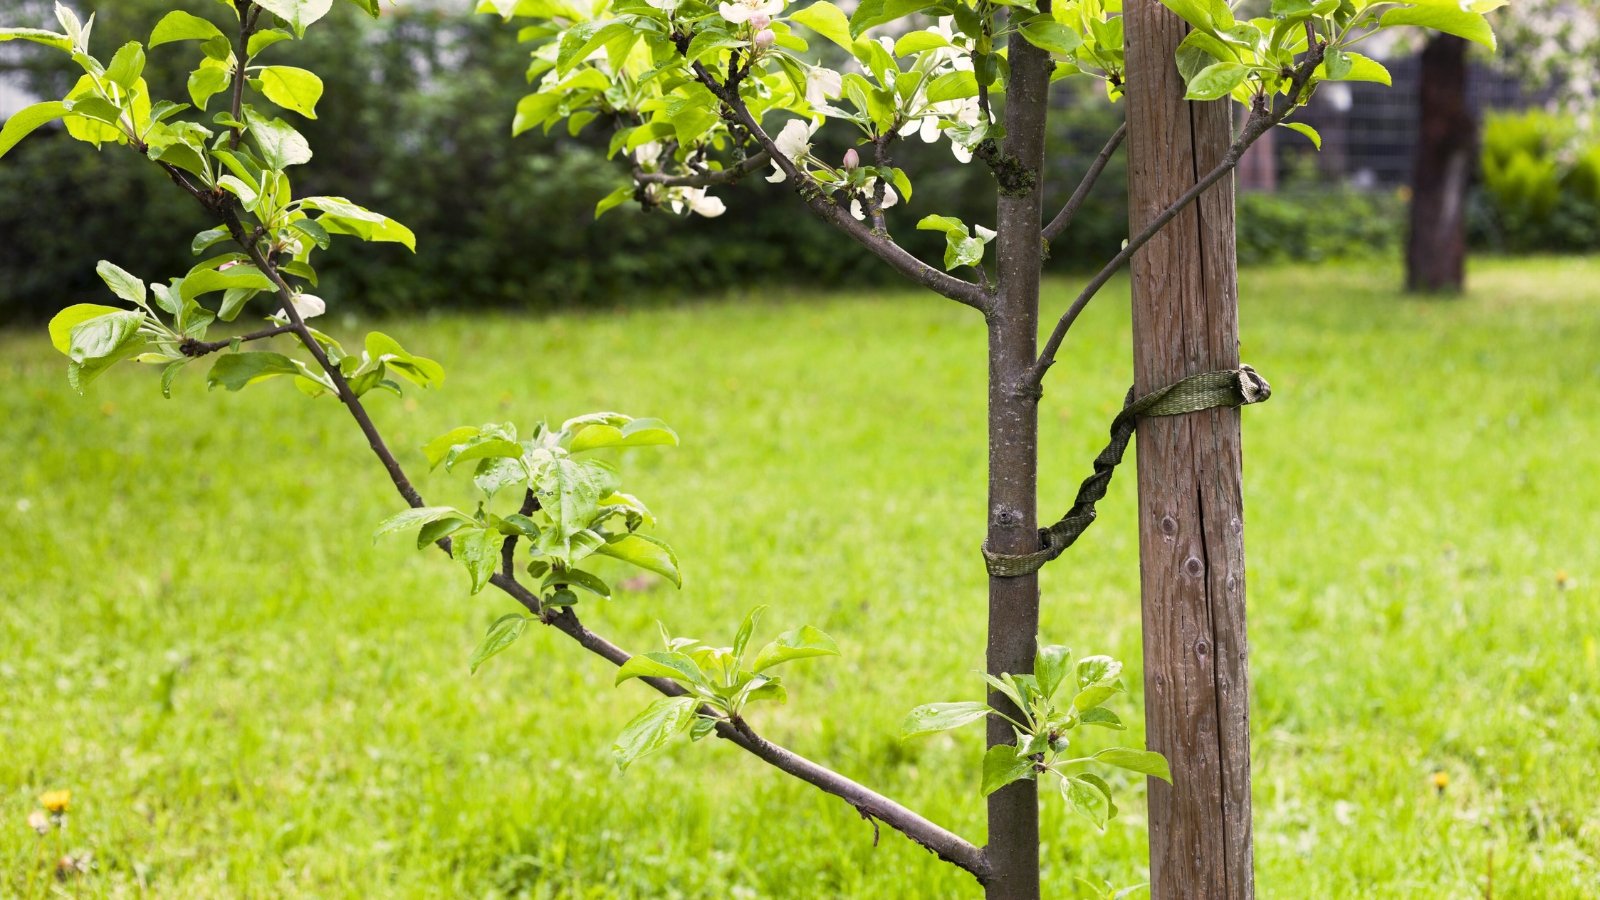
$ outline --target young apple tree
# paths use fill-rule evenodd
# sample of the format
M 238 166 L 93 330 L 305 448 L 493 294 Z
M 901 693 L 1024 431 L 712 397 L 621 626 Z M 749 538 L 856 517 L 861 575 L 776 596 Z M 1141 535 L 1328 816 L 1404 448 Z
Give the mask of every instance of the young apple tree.
M 405 532 L 462 563 L 474 594 L 491 585 L 521 606 L 494 623 L 470 659 L 472 669 L 509 647 L 533 622 L 553 627 L 663 695 L 623 726 L 612 750 L 622 768 L 686 731 L 693 741 L 714 735 L 831 794 L 971 874 L 993 899 L 1039 897 L 1037 784 L 1045 782 L 1098 827 L 1116 812 L 1107 767 L 1171 780 L 1163 755 L 1134 747 L 1076 756 L 1072 736 L 1078 726 L 1122 727 L 1107 703 L 1122 691 L 1120 662 L 1038 642 L 1038 571 L 1083 532 L 1139 421 L 1264 400 L 1267 386 L 1246 366 L 1157 377 L 1148 366 L 1070 513 L 1045 530 L 1037 527 L 1037 409 L 1044 380 L 1074 320 L 1111 276 L 1200 200 L 1232 208 L 1227 178 L 1245 148 L 1274 126 L 1318 136 L 1292 118 L 1322 80 L 1388 80 L 1381 65 L 1347 48 L 1380 29 L 1415 24 L 1455 33 L 1483 28 L 1483 2 L 1468 9 L 1451 0 L 1274 0 L 1264 17 L 1241 19 L 1221 0 L 1130 0 L 1127 17 L 1116 0 L 861 0 L 849 14 L 831 2 L 660 0 L 485 0 L 484 9 L 521 22 L 538 88 L 517 106 L 514 128 L 607 126 L 613 154 L 629 161 L 633 184 L 600 201 L 599 212 L 627 201 L 709 216 L 723 208 L 709 190 L 755 174 L 788 186 L 808 209 L 915 283 L 979 312 L 989 334 L 989 511 L 983 556 L 990 572 L 987 701 L 936 702 L 911 710 L 902 727 L 907 737 L 987 721 L 980 785 L 988 800 L 988 841 L 981 847 L 859 783 L 762 738 L 749 720 L 755 704 L 786 699 L 779 665 L 840 652 L 830 636 L 804 625 L 757 643 L 760 608 L 739 622 L 728 645 L 663 634 L 663 648 L 632 656 L 583 624 L 574 608 L 584 594 L 608 597 L 611 588 L 583 563 L 610 556 L 680 582 L 677 556 L 649 532 L 653 519 L 643 501 L 622 491 L 619 470 L 590 451 L 674 445 L 678 437 L 662 422 L 606 412 L 524 427 L 498 422 L 453 429 L 421 449 L 429 466 L 468 472 L 482 497 L 472 509 L 427 505 L 366 411 L 368 394 L 439 384 L 443 367 L 375 331 L 351 348 L 307 323 L 325 310 L 313 262 L 338 236 L 415 245 L 409 229 L 347 198 L 297 194 L 291 174 L 313 158 L 291 117 L 312 117 L 323 86 L 317 74 L 292 65 L 292 43 L 329 11 L 333 0 L 220 0 L 212 19 L 174 10 L 155 24 L 148 40 L 97 53 L 90 45 L 93 20 L 57 5 L 58 28 L 0 28 L 0 40 L 26 40 L 61 51 L 84 73 L 65 97 L 20 110 L 0 130 L 0 157 L 31 131 L 58 119 L 77 140 L 130 152 L 161 168 L 215 223 L 190 239 L 200 262 L 179 277 L 149 283 L 108 260 L 98 270 L 118 304 L 68 306 L 48 329 L 78 391 L 121 360 L 159 366 L 165 395 L 184 368 L 212 356 L 204 381 L 234 391 L 281 376 L 311 398 L 331 396 L 347 409 L 408 508 L 378 525 L 379 534 Z M 1041 264 L 1126 136 L 1136 164 L 1168 154 L 1159 123 L 1191 100 L 1224 127 L 1194 139 L 1193 167 L 1157 204 L 1137 203 L 1129 242 L 1091 278 L 1038 347 Z M 884 209 L 913 202 L 913 177 L 894 163 L 899 141 L 949 141 L 953 166 L 977 159 L 993 173 L 998 206 L 994 228 L 930 212 L 916 226 L 945 235 L 943 259 L 929 264 L 903 249 L 890 233 Z M 1111 103 L 1129 97 L 1135 106 L 1057 213 L 1046 217 L 1044 133 L 1052 83 L 1071 78 L 1100 80 Z M 189 54 L 188 98 L 154 98 L 142 77 L 147 52 Z M 1196 896 L 1211 891 L 1180 865 L 1154 867 L 1157 896 Z M 1230 843 L 1228 895 L 1249 895 L 1247 747 L 1243 853 Z M 839 159 L 820 159 L 811 148 L 823 125 L 852 134 L 856 145 Z M 266 313 L 264 327 L 210 337 L 249 310 Z M 1161 829 L 1207 813 L 1176 804 L 1151 820 Z M 835 44 L 841 68 L 822 66 L 811 42 Z M 1237 132 L 1227 130 L 1226 98 L 1246 110 Z M 1189 759 L 1174 759 L 1181 799 Z M 351 0 L 376 16 L 377 0 Z

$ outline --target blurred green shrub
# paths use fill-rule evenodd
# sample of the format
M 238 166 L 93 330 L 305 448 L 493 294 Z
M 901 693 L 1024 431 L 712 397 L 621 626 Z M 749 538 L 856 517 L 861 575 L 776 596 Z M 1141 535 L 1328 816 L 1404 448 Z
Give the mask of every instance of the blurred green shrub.
M 1482 188 L 1473 215 L 1473 238 L 1480 246 L 1511 252 L 1567 252 L 1600 250 L 1600 135 L 1582 130 L 1573 119 L 1536 110 L 1520 113 L 1491 115 L 1485 125 L 1482 152 Z
M 1347 188 L 1305 186 L 1275 192 L 1241 192 L 1237 198 L 1237 254 L 1241 264 L 1359 258 L 1395 253 L 1404 236 L 1404 202 L 1396 194 L 1360 191 Z

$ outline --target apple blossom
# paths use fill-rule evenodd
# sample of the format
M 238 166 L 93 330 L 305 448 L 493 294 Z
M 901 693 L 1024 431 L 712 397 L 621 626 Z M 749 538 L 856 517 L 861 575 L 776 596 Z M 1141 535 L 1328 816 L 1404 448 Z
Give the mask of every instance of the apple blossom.
M 843 157 L 842 167 L 847 170 L 854 169 L 860 166 L 860 160 L 858 151 L 854 148 L 848 148 Z
M 798 164 L 810 153 L 810 139 L 821 124 L 821 120 L 813 120 L 808 123 L 798 119 L 790 119 L 784 126 L 774 140 L 778 153 Z M 785 180 L 786 175 L 774 160 L 773 173 L 765 179 L 772 184 Z
M 752 43 L 754 47 L 765 50 L 773 46 L 776 39 L 775 33 L 769 28 L 763 28 L 754 35 Z
M 734 24 L 745 24 L 757 15 L 766 17 L 770 23 L 770 17 L 782 12 L 785 0 L 733 0 L 733 2 L 722 2 L 719 6 L 719 14 L 727 21 Z

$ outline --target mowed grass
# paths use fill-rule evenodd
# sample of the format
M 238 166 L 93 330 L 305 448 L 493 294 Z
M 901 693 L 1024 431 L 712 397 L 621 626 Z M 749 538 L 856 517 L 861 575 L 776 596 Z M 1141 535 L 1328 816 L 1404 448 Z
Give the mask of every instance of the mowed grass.
M 847 806 L 718 741 L 677 745 L 619 775 L 608 754 L 614 734 L 651 695 L 557 633 L 538 628 L 472 678 L 465 661 L 487 623 L 514 606 L 492 591 L 470 598 L 459 566 L 370 531 L 400 504 L 343 410 L 278 383 L 207 395 L 195 371 L 164 402 L 151 373 L 117 369 L 81 398 L 67 388 L 62 362 L 37 328 L 0 337 L 0 895 L 42 895 L 55 844 L 41 846 L 24 822 L 44 789 L 73 791 L 65 850 L 93 852 L 94 873 L 52 890 L 74 896 L 973 897 L 977 885 L 886 828 L 881 838 Z M 1600 259 L 1479 263 L 1462 301 L 1403 299 L 1391 266 L 1251 270 L 1243 274 L 1244 355 L 1274 382 L 1274 400 L 1245 414 L 1257 874 L 1262 897 L 1478 897 L 1590 898 L 1600 883 L 1600 403 Z M 981 842 L 980 728 L 907 744 L 896 738 L 903 713 L 921 702 L 979 697 L 983 648 L 984 332 L 969 309 L 910 292 L 870 296 L 741 296 L 675 307 L 535 317 L 451 315 L 371 323 L 333 319 L 340 334 L 379 326 L 450 369 L 441 391 L 372 399 L 373 413 L 433 502 L 469 502 L 464 479 L 425 472 L 418 446 L 452 425 L 613 409 L 668 419 L 684 445 L 623 458 L 628 485 L 654 507 L 688 574 L 682 592 L 659 585 L 581 608 L 589 624 L 631 649 L 653 649 L 658 618 L 673 631 L 726 642 L 750 605 L 771 605 L 763 633 L 811 622 L 837 637 L 844 657 L 791 665 L 789 705 L 753 712 L 759 730 Z M 1127 741 L 1142 743 L 1135 490 L 1130 468 L 1116 480 L 1095 528 L 1044 575 L 1044 637 L 1128 660 Z M 1043 399 L 1043 510 L 1059 515 L 1086 473 L 1130 379 L 1126 283 L 1118 282 L 1086 315 L 1068 342 Z M 1124 887 L 1146 879 L 1143 784 L 1120 777 L 1123 813 L 1102 836 L 1046 796 L 1043 857 L 1049 897 L 1089 896 L 1079 880 Z M 1051 283 L 1046 308 L 1063 309 L 1074 285 Z

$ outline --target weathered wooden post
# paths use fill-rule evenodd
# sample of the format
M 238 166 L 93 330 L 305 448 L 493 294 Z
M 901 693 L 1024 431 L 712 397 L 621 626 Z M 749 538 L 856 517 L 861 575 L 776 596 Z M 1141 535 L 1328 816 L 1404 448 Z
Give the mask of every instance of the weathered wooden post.
M 1253 891 L 1240 426 L 1238 409 L 1216 408 L 1179 416 L 1142 419 L 1138 427 L 1139 515 L 1148 745 L 1170 759 L 1174 785 L 1150 779 L 1151 884 L 1155 900 L 1252 897 Z M 1132 258 L 1135 385 L 1139 395 L 1197 373 L 1239 366 L 1233 180 L 1230 174 L 1211 188 Z M 1154 0 L 1128 0 L 1126 7 L 1130 233 L 1136 233 L 1222 159 L 1232 141 L 1230 101 L 1189 103 L 1173 56 L 1188 27 Z

